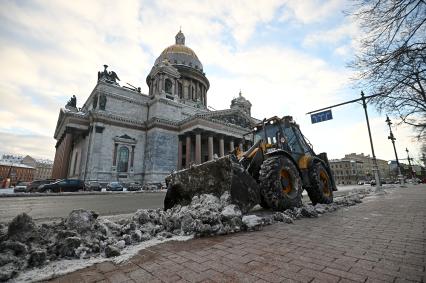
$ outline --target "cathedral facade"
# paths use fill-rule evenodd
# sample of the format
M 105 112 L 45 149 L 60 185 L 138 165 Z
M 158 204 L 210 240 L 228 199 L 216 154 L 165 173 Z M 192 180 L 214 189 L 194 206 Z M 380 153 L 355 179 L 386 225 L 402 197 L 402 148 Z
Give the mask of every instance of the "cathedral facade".
M 232 100 L 230 109 L 211 111 L 207 108 L 209 82 L 203 70 L 203 66 L 194 51 L 185 45 L 185 36 L 180 30 L 175 39 L 175 44 L 166 48 L 156 60 L 146 79 L 149 90 L 148 94 L 142 94 L 139 88 L 120 86 L 118 75 L 104 66 L 104 70 L 99 72 L 97 84 L 81 108 L 77 109 L 75 95 L 60 111 L 54 136 L 57 141 L 52 177 L 57 179 L 64 178 L 73 178 L 88 181 L 111 182 L 109 181 L 138 182 L 145 184 L 164 182 L 164 178 L 172 171 L 211 160 L 216 156 L 222 156 L 236 147 L 245 147 L 244 136 L 258 120 L 251 117 L 251 103 L 240 94 Z

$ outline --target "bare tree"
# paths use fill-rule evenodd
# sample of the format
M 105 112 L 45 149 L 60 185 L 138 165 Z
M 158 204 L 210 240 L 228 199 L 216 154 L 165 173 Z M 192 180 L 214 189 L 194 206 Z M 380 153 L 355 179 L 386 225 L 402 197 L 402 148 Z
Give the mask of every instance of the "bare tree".
M 418 138 L 426 138 L 426 8 L 426 0 L 355 0 L 355 11 L 351 13 L 359 23 L 364 35 L 361 41 L 360 49 L 350 66 L 357 71 L 356 79 L 359 84 L 373 94 L 381 94 L 373 99 L 378 110 L 387 112 L 401 118 L 402 122 L 414 126 L 418 133 Z

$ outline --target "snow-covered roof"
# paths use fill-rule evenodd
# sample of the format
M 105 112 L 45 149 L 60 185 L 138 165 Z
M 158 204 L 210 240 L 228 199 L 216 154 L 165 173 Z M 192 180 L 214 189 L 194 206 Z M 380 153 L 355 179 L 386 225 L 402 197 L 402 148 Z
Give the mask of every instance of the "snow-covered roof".
M 0 167 L 1 165 L 5 166 L 9 166 L 23 168 L 35 169 L 34 167 L 19 163 L 12 162 L 8 162 L 3 160 L 0 160 Z

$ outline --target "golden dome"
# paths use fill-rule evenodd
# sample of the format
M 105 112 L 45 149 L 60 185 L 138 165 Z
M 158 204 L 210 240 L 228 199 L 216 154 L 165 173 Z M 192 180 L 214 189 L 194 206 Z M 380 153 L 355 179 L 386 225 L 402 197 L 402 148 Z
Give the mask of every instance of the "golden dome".
M 162 52 L 160 56 L 163 57 L 167 57 L 167 55 L 175 53 L 180 53 L 188 55 L 198 60 L 198 58 L 194 51 L 190 48 L 184 45 L 179 44 L 175 44 L 168 47 Z
M 177 66 L 185 66 L 196 70 L 202 73 L 203 69 L 202 64 L 193 50 L 185 45 L 185 36 L 180 30 L 175 37 L 175 44 L 165 48 L 158 58 L 157 58 L 155 62 L 155 66 L 166 60 L 172 65 Z

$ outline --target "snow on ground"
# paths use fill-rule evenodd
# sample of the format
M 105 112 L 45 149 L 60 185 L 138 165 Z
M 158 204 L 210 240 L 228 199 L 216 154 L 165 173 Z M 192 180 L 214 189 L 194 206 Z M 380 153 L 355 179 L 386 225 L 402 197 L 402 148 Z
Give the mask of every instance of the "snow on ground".
M 41 268 L 36 268 L 25 271 L 20 274 L 15 278 L 10 281 L 13 282 L 35 282 L 43 280 L 47 280 L 87 267 L 94 265 L 94 264 L 106 261 L 111 261 L 118 264 L 126 261 L 136 255 L 139 251 L 150 247 L 156 245 L 170 241 L 185 241 L 193 238 L 193 236 L 175 236 L 171 238 L 161 240 L 157 239 L 149 240 L 133 246 L 129 246 L 123 249 L 121 255 L 114 258 L 94 257 L 87 259 L 77 259 L 67 260 L 67 259 L 55 262 L 52 262 Z
M 14 189 L 13 188 L 9 188 L 5 189 L 1 188 L 3 189 L 0 189 L 0 194 L 12 194 L 14 193 Z
M 219 235 L 234 233 L 241 231 L 252 231 L 277 222 L 292 223 L 298 219 L 306 217 L 316 217 L 320 214 L 334 211 L 342 207 L 349 207 L 361 202 L 362 198 L 369 194 L 374 194 L 375 187 L 367 186 L 362 186 L 343 197 L 336 197 L 334 202 L 330 204 L 318 204 L 314 206 L 307 204 L 281 212 L 274 212 L 257 208 L 246 215 L 242 214 L 240 209 L 235 205 L 230 203 L 231 197 L 227 192 L 219 198 L 208 194 L 194 196 L 190 204 L 186 206 L 177 205 L 171 209 L 164 211 L 160 209 L 139 209 L 137 213 L 111 217 L 99 217 L 95 212 L 80 209 L 72 211 L 68 217 L 59 223 L 36 225 L 28 215 L 24 214 L 19 215 L 9 223 L 8 227 L 0 227 L 0 265 L 0 281 L 11 279 L 17 282 L 25 282 L 36 281 L 55 277 L 102 261 L 111 260 L 118 263 L 128 260 L 140 250 L 169 240 L 186 240 L 196 237 Z M 384 192 L 380 188 L 379 193 Z

